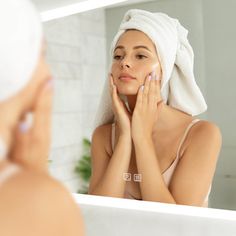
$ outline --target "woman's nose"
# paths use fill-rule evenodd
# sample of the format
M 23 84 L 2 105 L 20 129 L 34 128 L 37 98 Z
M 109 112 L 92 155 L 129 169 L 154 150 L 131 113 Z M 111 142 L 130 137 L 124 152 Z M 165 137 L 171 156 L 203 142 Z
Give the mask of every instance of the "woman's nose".
M 131 66 L 130 60 L 127 58 L 123 58 L 123 60 L 121 62 L 121 67 L 123 68 L 127 67 L 125 68 L 130 68 Z

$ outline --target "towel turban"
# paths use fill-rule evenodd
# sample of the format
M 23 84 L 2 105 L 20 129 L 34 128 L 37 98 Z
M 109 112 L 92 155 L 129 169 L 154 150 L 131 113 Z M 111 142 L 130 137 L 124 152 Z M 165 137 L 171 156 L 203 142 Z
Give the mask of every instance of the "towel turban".
M 4 1 L 1 1 L 0 12 L 0 26 L 1 30 L 0 43 L 0 102 L 7 100 L 16 94 L 25 87 L 30 80 L 37 65 L 41 51 L 42 41 L 42 29 L 39 15 L 33 5 L 29 0 L 8 0 Z M 0 136 L 0 161 L 6 157 L 8 151 L 4 142 Z
M 17 93 L 26 86 L 33 74 L 34 69 L 36 68 L 41 50 L 42 40 L 42 29 L 39 15 L 33 5 L 29 0 L 7 0 L 5 1 L 1 1 L 0 12 L 0 26 L 1 30 L 0 45 L 0 102 L 6 100 Z
M 138 30 L 146 34 L 151 39 L 155 46 L 162 69 L 161 92 L 163 101 L 170 106 L 193 116 L 198 115 L 206 111 L 207 107 L 206 103 L 200 90 L 196 83 L 193 71 L 194 54 L 191 46 L 187 38 L 188 32 L 179 22 L 178 20 L 170 17 L 163 13 L 152 13 L 147 11 L 136 9 L 132 9 L 125 14 L 118 31 L 112 42 L 110 51 L 112 55 L 116 45 L 120 37 L 126 30 L 133 29 Z M 109 92 L 109 84 L 107 78 L 103 91 L 102 97 L 100 102 L 95 120 L 95 127 L 113 121 L 112 103 Z

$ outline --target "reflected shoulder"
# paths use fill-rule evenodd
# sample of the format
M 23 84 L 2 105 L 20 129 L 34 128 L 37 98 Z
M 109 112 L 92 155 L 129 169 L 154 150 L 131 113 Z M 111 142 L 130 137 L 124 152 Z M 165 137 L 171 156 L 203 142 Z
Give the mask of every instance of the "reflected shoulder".
M 207 121 L 205 120 L 201 120 L 193 126 L 190 132 L 190 142 L 191 146 L 206 147 L 220 149 L 222 142 L 222 138 L 220 129 L 217 125 L 212 122 Z
M 220 129 L 215 123 L 204 120 L 203 120 L 199 122 L 195 125 L 194 132 L 195 136 L 200 138 L 200 137 L 204 139 L 205 140 L 210 139 L 208 138 L 220 141 L 221 139 L 221 133 Z
M 97 150 L 97 148 L 101 148 L 101 147 L 105 148 L 106 153 L 109 155 L 111 155 L 112 151 L 111 142 L 111 137 L 112 125 L 113 124 L 109 123 L 97 127 L 94 131 L 92 137 L 92 148 L 95 150 Z

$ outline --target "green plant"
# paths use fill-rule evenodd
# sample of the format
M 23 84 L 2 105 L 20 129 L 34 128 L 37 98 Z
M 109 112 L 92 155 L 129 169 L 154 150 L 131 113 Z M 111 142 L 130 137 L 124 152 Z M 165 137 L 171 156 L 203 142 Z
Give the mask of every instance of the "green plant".
M 77 173 L 79 177 L 82 181 L 82 188 L 77 191 L 78 193 L 87 194 L 88 192 L 88 188 L 89 182 L 91 175 L 91 153 L 90 155 L 91 148 L 91 143 L 89 139 L 85 138 L 83 138 L 83 150 L 81 159 L 78 161 L 75 167 L 75 173 Z

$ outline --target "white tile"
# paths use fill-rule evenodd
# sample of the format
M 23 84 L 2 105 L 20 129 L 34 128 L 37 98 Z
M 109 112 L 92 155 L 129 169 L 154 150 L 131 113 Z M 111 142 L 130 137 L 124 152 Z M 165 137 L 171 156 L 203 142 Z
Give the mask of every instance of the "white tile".
M 81 66 L 78 64 L 63 62 L 55 62 L 49 61 L 49 64 L 51 68 L 52 74 L 58 79 L 68 78 L 71 79 L 81 79 Z
M 74 178 L 79 178 L 75 172 L 75 170 L 76 162 L 72 162 L 70 163 L 64 164 L 60 166 L 55 167 L 51 166 L 50 165 L 49 170 L 52 176 L 61 181 L 65 181 L 70 180 Z
M 74 32 L 74 30 L 71 30 L 69 25 L 65 25 L 60 23 L 61 22 L 55 22 L 55 24 L 49 25 L 44 25 L 45 39 L 46 37 L 47 42 L 53 43 L 57 43 L 67 45 L 75 46 L 79 46 L 80 39 L 80 35 L 78 32 Z
M 89 35 L 85 35 L 83 39 L 83 46 L 84 44 L 83 51 L 83 63 L 85 63 L 87 65 L 98 65 L 104 67 L 105 70 L 106 62 L 106 41 L 104 37 L 95 36 L 91 35 L 87 34 Z
M 82 60 L 83 56 L 82 51 L 80 47 L 76 47 L 65 45 L 54 43 L 48 43 L 47 46 L 47 57 L 49 61 L 72 63 L 73 63 L 77 64 L 82 63 L 83 59 Z
M 81 114 L 77 113 L 71 113 L 73 114 L 67 113 L 60 113 L 56 114 L 53 114 L 52 124 L 52 148 L 62 147 L 77 144 L 81 142 L 82 138 L 82 131 Z
M 85 18 L 80 20 L 80 26 L 78 30 L 78 32 L 82 34 L 82 35 L 87 34 L 99 36 L 105 37 L 106 33 L 105 27 L 105 23 L 102 21 L 98 21 L 90 20 Z
M 80 144 L 68 146 L 65 147 L 55 148 L 52 150 L 51 151 L 49 159 L 50 159 L 50 165 L 49 163 L 50 168 L 59 167 L 69 163 L 75 162 L 79 160 L 82 156 L 83 152 L 82 147 L 82 139 Z
M 103 9 L 97 9 L 95 10 L 94 10 L 82 13 L 77 16 L 79 16 L 83 18 L 83 19 L 87 19 L 97 21 L 104 21 L 105 19 L 105 10 Z
M 84 94 L 89 95 L 97 94 L 102 90 L 104 83 L 107 78 L 107 76 L 105 70 L 105 66 L 95 66 L 83 65 L 81 69 L 82 73 L 82 79 L 83 77 L 82 84 L 82 89 Z
M 82 96 L 81 81 L 77 80 L 56 80 L 55 83 L 54 102 L 53 111 L 56 112 L 78 112 L 82 110 Z

